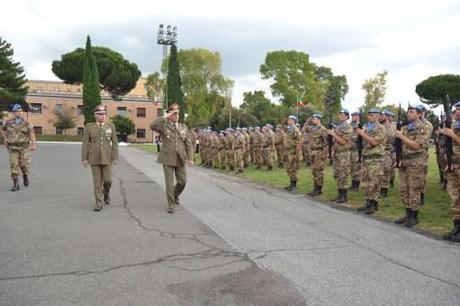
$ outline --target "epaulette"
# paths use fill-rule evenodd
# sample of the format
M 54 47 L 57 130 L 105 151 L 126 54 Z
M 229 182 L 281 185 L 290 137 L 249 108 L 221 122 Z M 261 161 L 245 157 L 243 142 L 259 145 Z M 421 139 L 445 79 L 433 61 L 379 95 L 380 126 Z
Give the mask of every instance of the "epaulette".
M 94 122 L 89 122 L 91 123 L 88 123 L 84 126 L 91 126 L 97 124 Z

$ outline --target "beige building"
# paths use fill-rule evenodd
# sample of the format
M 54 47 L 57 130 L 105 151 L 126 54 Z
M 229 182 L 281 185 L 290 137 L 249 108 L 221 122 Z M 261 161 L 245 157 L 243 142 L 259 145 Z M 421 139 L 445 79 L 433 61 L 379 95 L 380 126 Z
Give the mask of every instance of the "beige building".
M 84 118 L 82 112 L 83 108 L 82 93 L 82 85 L 70 85 L 55 81 L 44 81 L 32 80 L 27 82 L 29 90 L 26 100 L 29 104 L 31 108 L 27 115 L 27 119 L 34 127 L 37 135 L 60 135 L 64 132 L 55 128 L 53 124 L 57 120 L 53 110 L 60 109 L 69 109 L 75 112 L 76 120 L 76 128 L 67 130 L 66 135 L 82 135 L 84 131 Z M 108 115 L 108 119 L 118 114 L 129 118 L 135 123 L 136 133 L 128 137 L 128 140 L 134 142 L 153 142 L 153 131 L 150 130 L 149 125 L 156 117 L 161 106 L 161 103 L 156 103 L 151 101 L 147 98 L 145 86 L 146 78 L 140 78 L 137 83 L 136 87 L 126 95 L 122 97 L 121 101 L 114 101 L 107 92 L 102 92 L 101 95 L 102 104 L 107 107 Z

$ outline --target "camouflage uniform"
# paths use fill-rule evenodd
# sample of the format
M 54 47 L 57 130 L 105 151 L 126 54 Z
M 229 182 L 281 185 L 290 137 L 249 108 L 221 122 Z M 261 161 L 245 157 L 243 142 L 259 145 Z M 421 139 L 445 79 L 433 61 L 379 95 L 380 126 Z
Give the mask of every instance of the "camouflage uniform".
M 254 134 L 253 138 L 254 154 L 254 165 L 255 163 L 257 169 L 261 169 L 263 162 L 263 135 L 257 128 Z
M 425 150 L 429 140 L 425 125 L 419 120 L 416 121 L 407 123 L 409 124 L 402 127 L 402 134 L 406 137 L 418 143 L 422 147 L 418 149 L 412 149 L 403 143 L 402 144 L 402 156 L 401 167 L 399 168 L 400 184 L 400 194 L 401 200 L 406 209 L 406 216 L 394 222 L 397 223 L 406 223 L 407 228 L 416 224 L 418 210 L 421 206 L 421 193 L 423 193 L 425 168 Z
M 383 174 L 383 168 L 385 149 L 386 132 L 384 126 L 377 122 L 373 123 L 368 123 L 364 128 L 364 132 L 375 140 L 378 144 L 374 146 L 369 143 L 363 138 L 363 151 L 362 174 L 362 182 L 364 185 L 363 191 L 366 202 L 366 214 L 371 214 L 378 210 L 378 200 L 380 192 L 380 186 Z
M 251 138 L 248 132 L 246 131 L 245 130 L 243 134 L 245 138 L 245 144 L 243 156 L 244 163 L 244 167 L 248 167 L 250 160 L 250 140 Z
M 267 165 L 268 169 L 268 170 L 272 170 L 274 162 L 274 156 L 273 158 L 274 148 L 275 138 L 274 133 L 271 129 L 267 128 L 264 133 L 263 136 L 262 142 L 263 150 L 263 161 L 264 165 Z
M 437 132 L 436 139 L 435 138 L 436 156 L 436 160 L 437 162 L 440 179 L 440 183 L 443 183 L 445 188 L 446 187 L 447 179 L 447 175 L 446 170 L 447 164 L 445 156 L 446 150 L 445 143 L 446 145 L 446 139 L 445 135 L 442 134 Z
M 284 132 L 281 128 L 277 128 L 276 132 L 275 133 L 275 146 L 277 159 L 279 168 L 284 168 L 285 154 L 284 141 L 283 143 L 284 137 Z
M 233 171 L 234 169 L 234 137 L 229 131 L 225 138 L 225 143 L 226 159 L 227 167 L 228 165 L 230 171 Z
M 309 140 L 308 144 L 308 148 L 309 156 L 311 164 L 311 168 L 314 184 L 314 190 L 308 195 L 313 196 L 318 195 L 322 193 L 322 189 L 324 177 L 324 170 L 326 163 L 327 157 L 327 153 L 325 149 L 327 145 L 327 129 L 323 125 L 319 124 L 317 125 L 309 125 L 304 128 Z
M 429 146 L 429 142 L 431 138 L 433 130 L 433 127 L 431 123 L 425 118 L 421 118 L 421 121 L 425 128 L 424 129 L 427 139 L 427 144 L 424 151 L 424 171 L 423 184 L 423 188 L 421 194 L 421 205 L 425 204 L 424 203 L 424 195 L 426 191 L 426 178 L 428 171 L 428 164 L 429 152 L 428 154 Z
M 220 167 L 219 154 L 218 155 L 219 150 L 218 148 L 219 140 L 217 135 L 214 131 L 210 136 L 210 150 L 212 161 L 212 167 L 214 168 L 218 168 Z
M 381 189 L 382 196 L 387 197 L 387 191 L 390 187 L 391 173 L 393 170 L 392 152 L 394 140 L 395 128 L 392 123 L 387 121 L 383 124 L 386 135 L 384 143 L 385 150 L 383 154 L 383 172 L 381 184 L 382 191 Z
M 8 146 L 11 176 L 13 180 L 19 176 L 19 168 L 24 176 L 28 176 L 29 174 L 31 159 L 29 148 L 30 142 L 30 134 L 33 133 L 33 127 L 30 123 L 23 119 L 18 120 L 14 119 L 7 120 L 2 127 L 4 132 L 5 130 L 8 141 Z
M 225 169 L 226 165 L 226 160 L 225 141 L 225 137 L 221 132 L 218 137 L 218 144 L 217 142 L 218 154 L 219 166 L 221 169 Z
M 255 165 L 256 164 L 255 159 L 255 149 L 254 144 L 255 132 L 252 130 L 250 130 L 249 133 L 250 138 L 249 139 L 249 150 L 250 158 L 251 162 Z
M 244 165 L 243 154 L 246 143 L 244 134 L 240 133 L 236 133 L 234 137 L 234 163 L 235 167 L 238 167 L 238 173 L 242 173 L 244 169 Z
M 299 159 L 300 152 L 297 151 L 300 147 L 302 143 L 302 134 L 297 126 L 293 125 L 292 126 L 288 126 L 287 131 L 285 135 L 285 141 L 287 157 L 286 162 L 286 171 L 290 179 L 291 183 L 290 187 L 284 188 L 291 191 L 295 189 L 298 179 L 298 175 L 299 165 L 300 157 Z
M 307 167 L 311 164 L 311 162 L 309 152 L 309 136 L 307 132 L 306 131 L 302 131 L 303 136 L 302 151 L 303 160 L 304 160 Z
M 451 199 L 452 215 L 454 225 L 454 229 L 448 234 L 444 236 L 444 238 L 455 242 L 460 242 L 460 144 L 452 139 L 453 150 L 452 161 L 453 167 L 453 171 L 447 172 L 447 190 L 449 195 Z M 460 119 L 452 124 L 452 128 L 455 134 L 460 137 Z M 460 108 L 456 112 L 460 112 Z
M 338 190 L 344 192 L 348 189 L 348 179 L 350 175 L 351 163 L 350 151 L 352 144 L 352 135 L 353 129 L 348 122 L 343 122 L 338 125 L 334 127 L 335 133 L 341 138 L 346 140 L 346 143 L 342 145 L 335 141 L 333 145 L 333 163 L 334 177 L 337 183 Z
M 358 161 L 359 157 L 358 150 L 358 136 L 356 132 L 356 131 L 358 127 L 358 123 L 356 122 L 351 122 L 351 125 L 353 129 L 352 138 L 352 145 L 350 153 L 351 171 L 352 189 L 356 191 L 360 190 L 359 189 L 359 185 L 361 181 L 361 175 L 362 161 Z

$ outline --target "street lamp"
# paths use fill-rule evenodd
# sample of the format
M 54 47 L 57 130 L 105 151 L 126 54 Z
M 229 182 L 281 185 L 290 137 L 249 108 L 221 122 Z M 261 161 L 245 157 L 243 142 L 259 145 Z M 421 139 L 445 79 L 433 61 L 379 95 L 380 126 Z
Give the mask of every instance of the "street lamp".
M 168 50 L 168 46 L 177 44 L 177 26 L 175 26 L 167 25 L 165 30 L 163 23 L 162 25 L 161 23 L 157 32 L 157 44 L 162 45 L 163 45 L 163 63 L 167 56 Z M 165 82 L 164 91 L 164 109 L 167 109 L 168 105 L 167 88 L 167 82 Z

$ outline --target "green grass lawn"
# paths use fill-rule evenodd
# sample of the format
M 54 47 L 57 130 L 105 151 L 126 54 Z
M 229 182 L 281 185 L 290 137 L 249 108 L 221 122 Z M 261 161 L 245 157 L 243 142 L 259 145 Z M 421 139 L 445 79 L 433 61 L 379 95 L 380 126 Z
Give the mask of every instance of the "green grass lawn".
M 439 235 L 450 230 L 452 226 L 450 203 L 450 199 L 446 191 L 441 190 L 441 185 L 438 184 L 439 178 L 438 170 L 435 157 L 434 150 L 430 150 L 430 154 L 427 179 L 427 191 L 425 197 L 425 204 L 419 213 L 420 222 L 415 228 L 420 230 Z M 242 177 L 267 184 L 273 187 L 282 188 L 289 185 L 289 179 L 286 173 L 285 169 L 274 168 L 274 171 L 258 170 L 251 166 L 242 174 L 219 170 L 216 171 Z M 387 198 L 379 200 L 379 211 L 374 215 L 387 220 L 394 220 L 400 217 L 405 213 L 399 197 L 399 192 L 398 169 L 396 173 L 395 187 L 390 189 Z M 332 167 L 328 166 L 326 169 L 322 196 L 317 199 L 325 203 L 337 195 L 337 189 L 336 184 L 333 178 Z M 311 171 L 302 161 L 299 173 L 298 193 L 305 194 L 313 189 L 313 184 Z M 352 208 L 356 208 L 362 205 L 365 201 L 362 192 L 348 192 L 349 201 L 346 206 Z M 139 148 L 148 152 L 153 153 L 157 151 L 156 146 L 148 145 L 133 145 L 133 147 Z M 197 164 L 200 164 L 199 156 L 197 156 Z

